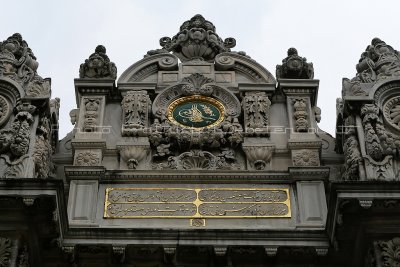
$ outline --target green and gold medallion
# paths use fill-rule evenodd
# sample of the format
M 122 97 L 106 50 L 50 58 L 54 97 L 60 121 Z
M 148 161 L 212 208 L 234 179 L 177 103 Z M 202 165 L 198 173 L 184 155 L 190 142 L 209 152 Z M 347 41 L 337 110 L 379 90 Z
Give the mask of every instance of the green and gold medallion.
M 212 127 L 218 124 L 223 121 L 224 117 L 224 108 L 223 104 L 216 100 L 212 98 L 198 95 L 183 97 L 176 100 L 171 103 L 168 108 L 168 119 L 175 124 L 185 127 L 194 128 L 207 128 Z

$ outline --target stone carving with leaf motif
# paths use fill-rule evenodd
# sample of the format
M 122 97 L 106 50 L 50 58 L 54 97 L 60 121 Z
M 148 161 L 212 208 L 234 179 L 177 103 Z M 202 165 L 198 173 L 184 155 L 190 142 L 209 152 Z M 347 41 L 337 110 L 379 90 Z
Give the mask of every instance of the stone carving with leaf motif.
M 81 151 L 83 152 L 78 152 L 75 159 L 75 165 L 78 166 L 98 166 L 100 163 L 100 155 L 101 154 L 90 151 Z
M 301 79 L 313 79 L 314 75 L 313 63 L 307 63 L 307 59 L 298 55 L 297 49 L 293 48 L 289 48 L 287 52 L 287 57 L 282 60 L 282 65 L 277 65 L 276 70 L 276 78 Z
M 228 38 L 224 41 L 216 34 L 214 25 L 210 22 L 204 19 L 204 17 L 200 15 L 196 15 L 189 20 L 183 23 L 179 31 L 172 39 L 168 37 L 164 37 L 160 39 L 160 45 L 167 51 L 171 51 L 183 62 L 197 59 L 212 62 L 217 54 L 224 52 L 227 52 L 237 44 L 234 38 Z M 162 49 L 160 52 L 164 52 Z
M 154 164 L 153 168 L 160 169 L 167 169 L 190 170 L 240 170 L 240 165 L 236 164 L 235 154 L 233 150 L 225 149 L 220 154 L 216 156 L 209 152 L 205 151 L 197 150 L 193 150 L 183 153 L 178 156 L 174 157 L 172 156 L 168 158 L 168 162 L 164 163 Z
M 299 150 L 292 150 L 292 153 L 293 165 L 297 167 L 299 166 L 303 166 L 307 167 L 312 166 L 319 166 L 320 164 L 318 150 L 305 149 L 301 149 Z
M 85 63 L 81 64 L 80 68 L 79 73 L 80 78 L 103 78 L 116 79 L 117 75 L 117 69 L 114 63 L 110 61 L 109 57 L 106 54 L 106 49 L 103 45 L 98 45 L 95 50 L 95 53 L 91 54 L 88 59 L 85 60 Z
M 396 237 L 391 240 L 387 241 L 382 241 L 378 242 L 378 244 L 381 250 L 381 255 L 380 255 L 382 260 L 383 266 L 388 267 L 400 266 L 400 238 Z
M 11 248 L 11 240 L 7 238 L 0 237 L 0 265 L 1 267 L 5 267 L 10 266 L 11 254 L 12 253 Z
M 8 119 L 11 114 L 11 106 L 8 100 L 4 97 L 0 95 L 0 126 L 1 126 L 5 123 L 6 123 Z
M 50 93 L 51 89 L 50 79 L 44 79 L 37 74 L 38 63 L 32 51 L 25 40 L 23 40 L 21 34 L 15 33 L 0 44 L 0 77 L 4 77 L 14 81 L 21 85 L 25 90 L 26 95 L 32 97 L 48 97 Z
M 50 127 L 50 123 L 47 117 L 43 117 L 40 121 L 37 130 L 34 152 L 33 153 L 33 159 L 35 168 L 34 173 L 35 173 L 35 177 L 40 178 L 47 178 L 52 170 L 53 166 L 52 165 L 51 157 L 53 150 L 50 140 L 51 131 Z
M 242 101 L 242 106 L 244 113 L 244 119 L 245 131 L 246 135 L 250 135 L 254 134 L 258 135 L 262 134 L 266 134 L 269 123 L 270 110 L 271 102 L 265 92 L 246 92 L 244 97 Z
M 149 111 L 151 107 L 151 101 L 146 91 L 128 91 L 124 97 L 121 104 L 123 111 L 123 115 L 122 136 L 133 136 L 138 135 L 142 136 L 145 135 L 145 128 L 148 127 L 149 119 L 148 120 Z
M 346 180 L 359 180 L 359 168 L 361 164 L 362 158 L 361 160 L 361 155 L 354 119 L 353 117 L 348 117 L 346 120 L 344 129 L 345 139 L 344 145 L 343 149 L 345 158 L 343 178 Z

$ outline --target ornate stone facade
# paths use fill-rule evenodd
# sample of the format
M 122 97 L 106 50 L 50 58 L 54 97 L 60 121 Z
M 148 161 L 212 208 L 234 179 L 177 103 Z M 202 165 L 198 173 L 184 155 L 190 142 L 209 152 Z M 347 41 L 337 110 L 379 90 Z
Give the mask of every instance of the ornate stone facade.
M 106 54 L 106 49 L 101 45 L 79 66 L 79 78 L 74 80 L 77 107 L 70 112 L 73 127 L 68 135 L 58 140 L 59 99 L 50 99 L 50 79 L 43 79 L 37 73 L 38 64 L 33 53 L 19 34 L 13 35 L 0 44 L 0 266 L 116 266 L 297 266 L 334 267 L 399 266 L 400 184 L 400 103 L 399 52 L 376 37 L 361 56 L 355 78 L 343 79 L 342 98 L 337 100 L 337 129 L 335 138 L 320 129 L 321 110 L 317 105 L 319 81 L 314 78 L 314 66 L 292 48 L 288 49 L 288 55 L 276 69 L 276 79 L 262 66 L 243 52 L 231 51 L 236 41 L 232 38 L 222 39 L 217 35 L 215 26 L 199 14 L 183 23 L 173 38 L 160 38 L 161 49 L 151 50 L 140 60 L 125 70 L 117 80 L 117 69 Z

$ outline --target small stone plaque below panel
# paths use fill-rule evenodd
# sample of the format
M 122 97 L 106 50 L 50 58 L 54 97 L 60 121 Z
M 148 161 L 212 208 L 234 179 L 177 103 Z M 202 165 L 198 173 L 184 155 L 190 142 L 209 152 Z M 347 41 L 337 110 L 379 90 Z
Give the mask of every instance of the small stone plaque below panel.
M 270 189 L 220 188 L 201 189 L 195 188 L 191 189 L 185 188 L 107 188 L 105 202 L 104 218 L 112 219 L 133 218 L 153 219 L 168 218 L 176 218 L 189 219 L 191 223 L 201 224 L 205 224 L 205 219 L 240 219 L 263 218 L 291 218 L 291 212 L 289 188 Z

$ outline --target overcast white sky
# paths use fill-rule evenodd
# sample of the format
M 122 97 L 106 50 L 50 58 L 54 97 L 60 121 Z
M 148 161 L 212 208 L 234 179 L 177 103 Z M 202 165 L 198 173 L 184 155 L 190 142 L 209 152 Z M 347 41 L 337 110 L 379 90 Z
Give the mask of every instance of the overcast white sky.
M 2 4 L 0 40 L 4 40 L 15 32 L 19 32 L 28 43 L 40 63 L 38 73 L 43 77 L 52 77 L 52 97 L 61 97 L 60 122 L 60 139 L 73 128 L 69 119 L 69 110 L 76 108 L 73 79 L 79 77 L 79 66 L 92 53 L 98 44 L 103 44 L 107 49 L 107 54 L 117 67 L 119 76 L 132 64 L 141 59 L 148 50 L 159 48 L 159 39 L 164 36 L 171 37 L 177 33 L 181 24 L 196 14 L 201 14 L 216 26 L 216 31 L 221 38 L 234 37 L 238 45 L 232 50 L 245 52 L 275 75 L 275 67 L 284 58 L 289 47 L 296 47 L 300 55 L 314 63 L 315 79 L 320 79 L 318 105 L 323 110 L 320 128 L 334 135 L 336 111 L 335 107 L 336 99 L 341 93 L 341 82 L 343 77 L 353 78 L 355 74 L 355 66 L 360 56 L 373 37 L 379 37 L 398 50 L 400 49 L 399 20 L 400 1 L 340 0 L 331 1 L 315 0 L 290 1 L 254 0 L 133 0 L 67 0 L 27 0 L 25 1 L 7 1 Z

